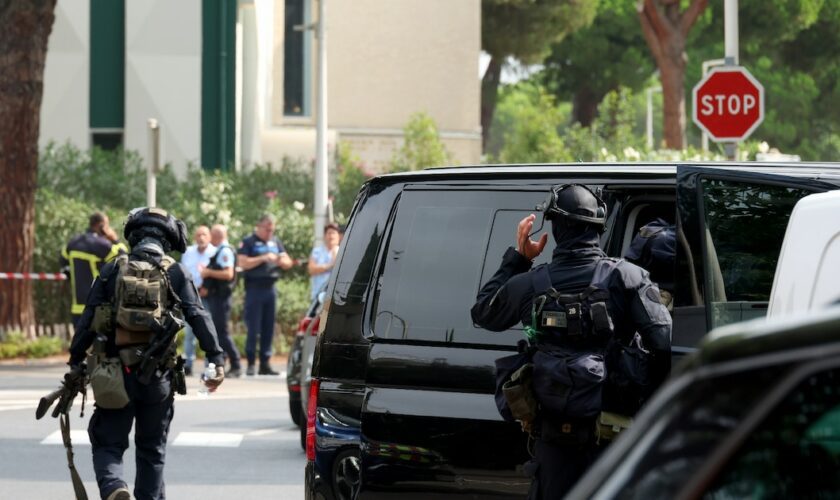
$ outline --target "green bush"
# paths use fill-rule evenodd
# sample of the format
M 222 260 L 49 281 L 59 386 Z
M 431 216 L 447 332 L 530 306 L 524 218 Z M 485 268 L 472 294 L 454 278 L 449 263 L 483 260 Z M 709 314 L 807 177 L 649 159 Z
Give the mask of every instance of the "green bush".
M 337 220 L 345 222 L 349 216 L 353 205 L 362 185 L 367 181 L 368 177 L 363 171 L 361 161 L 348 143 L 340 142 L 338 146 L 337 159 L 337 174 L 335 196 L 333 204 L 334 213 Z
M 5 359 L 19 357 L 42 358 L 62 353 L 65 347 L 64 343 L 61 339 L 54 337 L 40 337 L 30 340 L 26 338 L 22 332 L 16 331 L 7 333 L 6 337 L 0 344 L 0 359 Z
M 433 118 L 425 112 L 419 112 L 412 115 L 403 130 L 404 136 L 403 146 L 394 153 L 392 160 L 392 171 L 397 172 L 417 170 L 433 167 L 444 166 L 452 162 L 452 156 L 440 140 L 438 128 Z
M 300 319 L 306 311 L 310 303 L 310 284 L 308 278 L 303 278 L 291 279 L 287 278 L 278 281 L 277 286 L 278 297 L 277 304 L 276 322 L 279 324 L 282 336 L 291 339 L 295 334 L 298 323 Z

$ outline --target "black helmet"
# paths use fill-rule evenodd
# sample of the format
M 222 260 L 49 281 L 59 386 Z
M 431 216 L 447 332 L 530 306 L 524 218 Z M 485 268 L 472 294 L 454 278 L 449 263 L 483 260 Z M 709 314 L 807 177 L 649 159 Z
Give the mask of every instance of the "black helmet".
M 148 230 L 149 234 L 158 234 L 164 237 L 172 250 L 183 253 L 187 246 L 187 230 L 185 224 L 163 209 L 157 208 L 140 207 L 131 210 L 126 220 L 123 234 L 130 244 L 134 244 L 130 235 L 136 231 Z
M 544 217 L 550 220 L 560 217 L 587 224 L 591 224 L 603 229 L 606 221 L 606 204 L 586 186 L 579 184 L 565 184 L 552 186 L 549 199 L 537 208 L 544 212 Z

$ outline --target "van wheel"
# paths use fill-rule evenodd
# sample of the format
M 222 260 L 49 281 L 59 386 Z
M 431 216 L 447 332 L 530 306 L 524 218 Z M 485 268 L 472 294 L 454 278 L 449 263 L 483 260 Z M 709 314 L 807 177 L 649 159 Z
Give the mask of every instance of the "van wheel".
M 361 461 L 359 448 L 351 448 L 344 450 L 337 455 L 333 463 L 332 486 L 336 500 L 351 500 L 357 497 L 360 486 L 360 477 Z

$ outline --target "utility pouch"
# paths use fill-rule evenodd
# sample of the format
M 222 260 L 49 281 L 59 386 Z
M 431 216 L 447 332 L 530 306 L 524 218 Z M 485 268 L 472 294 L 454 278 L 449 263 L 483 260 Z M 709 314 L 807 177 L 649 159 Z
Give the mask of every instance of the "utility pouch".
M 533 370 L 533 364 L 527 363 L 514 372 L 511 376 L 509 380 L 504 383 L 502 388 L 506 402 L 514 419 L 526 423 L 532 422 L 536 419 L 537 411 L 537 404 L 531 383 Z
M 590 305 L 590 314 L 593 326 L 594 333 L 599 337 L 606 338 L 612 335 L 614 330 L 614 326 L 605 302 L 595 302 Z
M 565 313 L 567 324 L 567 335 L 572 336 L 580 335 L 583 333 L 581 321 L 581 303 L 571 303 L 565 305 Z
M 173 384 L 175 392 L 181 395 L 185 395 L 187 393 L 185 372 L 184 367 L 184 358 L 178 354 L 173 371 Z
M 102 304 L 95 307 L 94 314 L 91 325 L 91 330 L 96 333 L 104 335 L 109 335 L 113 332 L 114 326 L 114 321 L 113 306 L 109 303 L 107 304 Z
M 141 349 L 137 347 L 128 347 L 119 350 L 118 354 L 120 360 L 124 366 L 129 367 L 133 367 L 140 363 L 142 359 L 141 357 L 142 353 Z
M 130 401 L 124 385 L 122 368 L 122 364 L 119 358 L 104 358 L 93 369 L 90 376 L 90 384 L 93 391 L 95 401 L 98 406 L 105 409 L 120 409 L 125 407 Z
M 607 412 L 601 412 L 598 416 L 595 425 L 595 432 L 596 442 L 599 444 L 603 442 L 610 442 L 616 438 L 621 432 L 629 428 L 633 422 L 632 418 L 619 414 Z

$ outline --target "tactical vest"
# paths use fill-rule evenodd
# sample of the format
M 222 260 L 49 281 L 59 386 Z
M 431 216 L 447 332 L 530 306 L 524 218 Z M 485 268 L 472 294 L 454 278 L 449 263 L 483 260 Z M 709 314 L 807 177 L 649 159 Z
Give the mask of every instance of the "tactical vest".
M 608 376 L 605 358 L 607 346 L 614 334 L 614 325 L 607 306 L 609 295 L 607 288 L 608 278 L 621 261 L 604 257 L 597 264 L 589 285 L 581 293 L 560 293 L 553 287 L 547 265 L 541 266 L 532 272 L 533 285 L 537 294 L 532 305 L 531 324 L 525 331 L 536 342 L 537 349 L 533 354 L 532 384 L 540 409 L 553 417 L 574 419 L 595 417 L 603 408 L 603 389 Z
M 117 346 L 148 343 L 154 335 L 152 325 L 160 325 L 164 316 L 174 305 L 167 270 L 176 262 L 170 256 L 163 256 L 159 265 L 152 262 L 138 259 L 132 260 L 123 254 L 114 262 L 117 270 L 115 286 L 114 306 L 116 325 L 115 343 Z
M 606 282 L 609 276 L 620 263 L 620 259 L 602 258 L 597 264 L 589 285 L 580 293 L 560 293 L 553 287 L 547 265 L 540 266 L 532 272 L 532 283 L 536 294 L 532 306 L 532 324 L 525 330 L 533 340 L 543 340 L 552 343 L 568 343 L 605 344 L 614 333 L 614 325 L 609 313 L 606 302 L 609 298 L 609 293 L 606 288 Z

